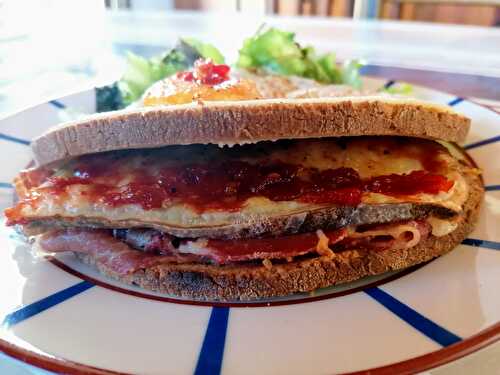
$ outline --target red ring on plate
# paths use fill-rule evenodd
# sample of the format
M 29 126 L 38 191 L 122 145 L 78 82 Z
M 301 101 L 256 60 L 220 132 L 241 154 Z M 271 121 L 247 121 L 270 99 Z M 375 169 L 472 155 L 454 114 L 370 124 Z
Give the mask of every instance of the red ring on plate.
M 396 374 L 412 374 L 434 368 L 464 357 L 500 340 L 500 322 L 462 341 L 439 350 L 403 361 L 380 367 L 373 368 L 344 374 L 347 375 L 389 375 Z M 56 358 L 42 355 L 14 345 L 4 340 L 0 339 L 0 351 L 23 362 L 43 369 L 60 373 L 68 373 L 76 375 L 127 375 L 129 374 L 94 367 L 60 358 Z

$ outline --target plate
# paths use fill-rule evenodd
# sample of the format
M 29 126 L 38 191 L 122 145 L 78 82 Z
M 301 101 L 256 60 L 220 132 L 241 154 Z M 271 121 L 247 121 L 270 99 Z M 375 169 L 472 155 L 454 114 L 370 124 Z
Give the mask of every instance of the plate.
M 431 262 L 402 271 L 361 280 L 355 283 L 292 296 L 249 303 L 213 304 L 184 300 L 145 291 L 108 280 L 66 254 L 51 258 L 35 257 L 12 230 L 0 223 L 0 315 L 3 323 L 0 333 L 0 351 L 41 368 L 59 372 L 101 374 L 117 373 L 172 374 L 338 373 L 367 372 L 371 374 L 421 371 L 452 361 L 500 339 L 500 301 L 498 290 L 500 283 L 500 145 L 499 114 L 465 99 L 421 87 L 414 87 L 414 96 L 450 106 L 473 119 L 473 125 L 465 147 L 484 172 L 486 191 L 485 201 L 477 229 L 456 250 Z M 29 140 L 60 121 L 95 112 L 95 91 L 89 90 L 42 104 L 0 121 L 0 209 L 9 206 L 13 198 L 12 180 L 16 173 L 30 162 Z M 399 84 L 366 78 L 366 86 L 374 88 Z

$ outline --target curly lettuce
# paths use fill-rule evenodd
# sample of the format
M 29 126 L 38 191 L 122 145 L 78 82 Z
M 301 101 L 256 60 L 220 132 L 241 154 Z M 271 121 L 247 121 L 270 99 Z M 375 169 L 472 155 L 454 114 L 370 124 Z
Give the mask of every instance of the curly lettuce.
M 237 66 L 246 69 L 262 69 L 273 73 L 285 75 L 293 75 L 313 79 L 320 82 L 335 84 L 347 84 L 356 88 L 361 88 L 360 69 L 362 65 L 358 60 L 345 61 L 342 65 L 337 65 L 335 53 L 317 55 L 313 47 L 302 47 L 296 42 L 294 33 L 280 30 L 275 28 L 270 28 L 264 31 L 260 30 L 253 36 L 245 40 L 242 47 L 239 51 Z
M 196 51 L 198 55 L 204 58 L 210 58 L 214 63 L 219 64 L 225 64 L 225 58 L 218 49 L 211 44 L 204 43 L 194 38 L 182 38 L 180 43 L 191 47 L 195 51 Z

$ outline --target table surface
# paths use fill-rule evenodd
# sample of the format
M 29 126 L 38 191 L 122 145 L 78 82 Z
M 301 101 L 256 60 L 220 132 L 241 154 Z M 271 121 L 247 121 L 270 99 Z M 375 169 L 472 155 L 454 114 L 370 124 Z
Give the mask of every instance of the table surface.
M 158 53 L 173 45 L 179 36 L 192 36 L 211 42 L 221 49 L 230 62 L 235 60 L 236 52 L 244 37 L 251 36 L 262 23 L 296 32 L 301 43 L 314 45 L 318 51 L 335 51 L 339 59 L 360 58 L 367 64 L 363 69 L 363 74 L 424 85 L 460 96 L 500 100 L 500 28 L 488 28 L 388 21 L 354 21 L 345 19 L 303 18 L 270 18 L 257 15 L 223 14 L 202 14 L 190 12 L 153 13 L 126 11 L 107 12 L 93 2 L 81 3 L 79 9 L 40 9 L 42 19 L 53 18 L 55 27 L 44 27 L 42 37 L 38 28 L 11 31 L 0 29 L 0 118 L 35 104 L 76 91 L 116 80 L 124 69 L 123 56 L 127 50 L 149 56 Z M 480 369 L 482 373 L 496 373 L 500 368 L 500 344 L 496 344 L 458 361 L 428 372 L 436 375 L 473 373 Z M 0 369 L 2 373 L 23 374 L 36 371 L 13 361 L 8 363 L 0 357 Z M 32 56 L 38 52 L 35 63 Z M 93 25 L 89 29 L 89 16 Z

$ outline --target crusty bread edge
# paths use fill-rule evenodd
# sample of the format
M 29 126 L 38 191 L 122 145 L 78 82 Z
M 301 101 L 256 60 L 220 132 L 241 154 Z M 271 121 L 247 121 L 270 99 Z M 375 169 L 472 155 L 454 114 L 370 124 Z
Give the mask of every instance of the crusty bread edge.
M 286 295 L 298 292 L 307 292 L 320 288 L 353 281 L 368 276 L 406 268 L 432 259 L 450 251 L 460 244 L 473 229 L 477 221 L 484 192 L 481 176 L 471 174 L 466 175 L 470 190 L 469 198 L 465 204 L 460 223 L 456 230 L 445 236 L 439 237 L 432 236 L 412 248 L 405 250 L 389 250 L 378 252 L 351 250 L 336 254 L 333 258 L 326 256 L 319 256 L 315 258 L 283 264 L 274 265 L 269 269 L 263 266 L 249 265 L 220 266 L 200 264 L 166 264 L 145 269 L 126 276 L 117 275 L 98 262 L 90 255 L 74 254 L 84 262 L 95 266 L 101 273 L 125 283 L 139 286 L 143 288 L 171 295 L 198 300 L 228 301 L 241 300 L 251 300 Z
M 84 120 L 66 123 L 52 128 L 32 141 L 31 145 L 37 165 L 42 165 L 85 154 L 122 149 L 160 147 L 170 145 L 208 144 L 231 145 L 283 139 L 372 135 L 386 135 L 407 136 L 442 140 L 460 143 L 464 141 L 471 123 L 468 118 L 453 111 L 449 107 L 415 99 L 404 99 L 381 96 L 349 97 L 305 99 L 275 99 L 223 102 L 208 102 L 183 105 L 165 106 L 118 111 L 94 115 Z

